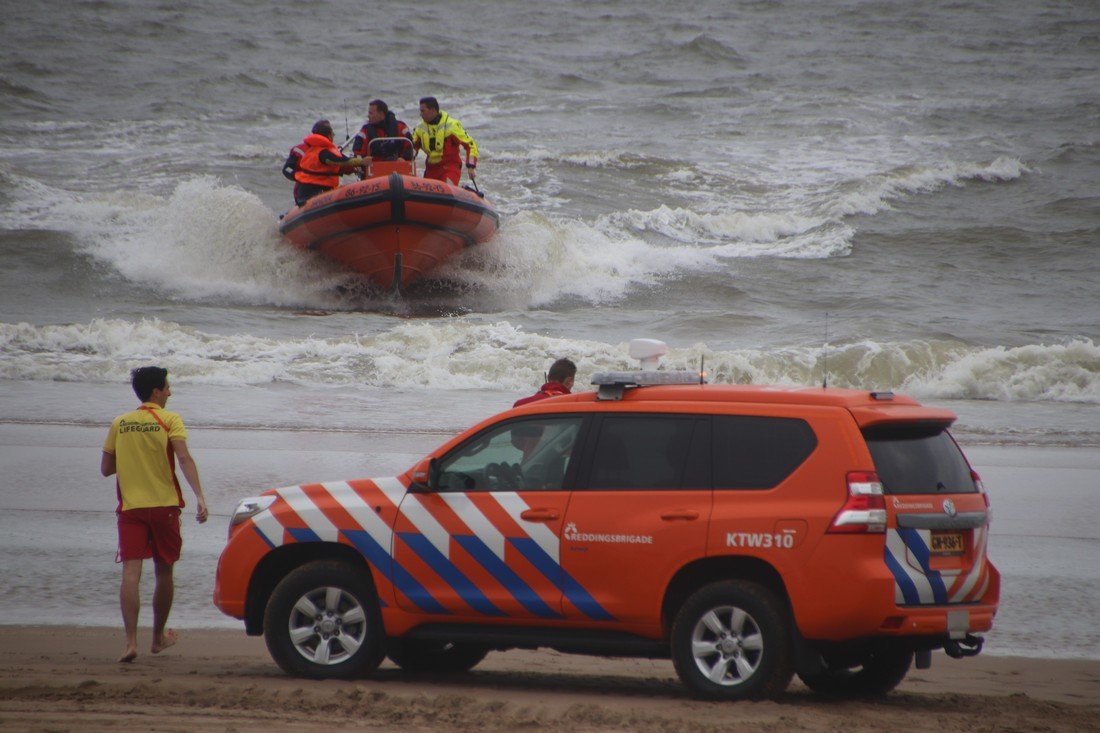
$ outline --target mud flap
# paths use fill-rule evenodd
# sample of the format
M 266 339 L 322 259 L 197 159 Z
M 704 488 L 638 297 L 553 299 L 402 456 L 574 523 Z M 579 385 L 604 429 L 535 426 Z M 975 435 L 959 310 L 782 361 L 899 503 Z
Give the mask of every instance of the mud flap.
M 823 674 L 827 669 L 824 659 L 818 650 L 812 647 L 801 634 L 796 626 L 792 633 L 795 656 L 795 670 L 797 674 L 802 675 L 814 676 Z

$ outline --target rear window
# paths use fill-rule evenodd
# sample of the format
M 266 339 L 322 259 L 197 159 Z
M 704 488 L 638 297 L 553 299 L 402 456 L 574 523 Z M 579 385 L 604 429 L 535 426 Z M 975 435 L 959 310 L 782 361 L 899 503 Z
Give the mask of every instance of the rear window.
M 975 493 L 977 489 L 971 476 L 970 468 L 959 448 L 943 426 L 891 426 L 864 430 L 864 436 L 871 453 L 877 473 L 887 494 L 932 494 Z

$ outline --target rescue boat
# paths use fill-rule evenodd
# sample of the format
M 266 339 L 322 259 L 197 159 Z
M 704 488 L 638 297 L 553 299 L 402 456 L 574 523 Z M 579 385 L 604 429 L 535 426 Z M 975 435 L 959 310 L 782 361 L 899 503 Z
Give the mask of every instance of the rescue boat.
M 380 287 L 393 291 L 402 290 L 466 248 L 485 242 L 493 236 L 499 227 L 499 216 L 480 193 L 442 181 L 416 177 L 415 161 L 393 156 L 373 156 L 364 179 L 311 198 L 304 205 L 294 207 L 281 220 L 279 230 L 294 246 L 317 252 L 350 268 Z M 373 154 L 375 143 L 409 143 L 405 138 L 379 138 L 371 142 Z

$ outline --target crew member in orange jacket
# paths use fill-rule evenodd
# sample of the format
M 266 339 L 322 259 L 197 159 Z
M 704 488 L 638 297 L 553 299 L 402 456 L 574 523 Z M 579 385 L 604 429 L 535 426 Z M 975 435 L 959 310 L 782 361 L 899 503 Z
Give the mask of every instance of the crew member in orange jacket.
M 333 141 L 334 132 L 329 120 L 319 120 L 313 126 L 311 134 L 306 136 L 299 147 L 302 153 L 294 173 L 294 179 L 297 183 L 294 193 L 295 203 L 300 206 L 314 196 L 339 187 L 339 176 L 348 173 L 365 164 L 361 157 L 348 157 L 343 155 Z
M 516 401 L 512 407 L 517 407 L 551 397 L 571 393 L 571 389 L 574 384 L 577 367 L 569 358 L 562 358 L 555 361 L 551 366 L 547 376 L 547 382 L 533 395 Z
M 403 137 L 411 142 L 412 136 L 405 122 L 398 119 L 382 99 L 373 99 L 368 106 L 368 121 L 361 128 L 354 139 L 352 147 L 353 153 L 364 158 L 374 158 L 380 160 L 396 160 L 400 157 L 409 160 L 413 159 L 413 149 L 411 144 L 398 141 L 384 141 L 371 147 L 371 141 L 381 138 Z
M 466 166 L 469 178 L 474 182 L 478 156 L 478 149 L 475 141 L 468 135 L 459 121 L 440 109 L 435 97 L 425 97 L 420 100 L 420 111 L 421 121 L 417 126 L 413 134 L 414 151 L 425 150 L 427 157 L 423 178 L 442 180 L 457 185 L 460 179 L 462 162 L 459 153 L 459 146 L 466 149 Z

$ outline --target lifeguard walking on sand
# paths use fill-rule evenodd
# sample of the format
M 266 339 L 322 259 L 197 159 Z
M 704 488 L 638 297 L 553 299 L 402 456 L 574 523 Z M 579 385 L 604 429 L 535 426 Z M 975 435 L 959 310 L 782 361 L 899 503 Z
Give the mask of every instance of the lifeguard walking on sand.
M 155 365 L 134 369 L 131 374 L 132 387 L 142 403 L 138 408 L 114 419 L 103 447 L 100 472 L 105 476 L 117 474 L 118 560 L 123 566 L 120 601 L 126 637 L 126 647 L 118 662 L 130 663 L 137 657 L 137 626 L 140 607 L 139 587 L 144 559 L 153 558 L 156 578 L 153 599 L 153 638 L 150 652 L 157 654 L 177 642 L 177 634 L 166 627 L 174 596 L 173 569 L 181 551 L 180 513 L 185 504 L 175 469 L 176 460 L 196 497 L 198 523 L 207 521 L 208 512 L 196 465 L 187 448 L 187 432 L 180 415 L 164 409 L 171 392 L 166 370 Z

